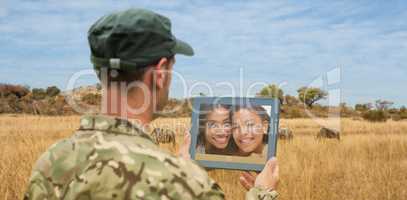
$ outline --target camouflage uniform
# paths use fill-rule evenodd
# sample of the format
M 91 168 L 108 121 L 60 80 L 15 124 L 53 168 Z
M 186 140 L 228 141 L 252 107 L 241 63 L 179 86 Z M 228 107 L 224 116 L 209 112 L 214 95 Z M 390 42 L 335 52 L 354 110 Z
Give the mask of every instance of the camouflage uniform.
M 153 199 L 224 199 L 224 195 L 220 188 L 213 180 L 209 178 L 206 172 L 192 161 L 173 156 L 159 148 L 145 132 L 137 125 L 125 120 L 104 116 L 84 116 L 81 120 L 81 125 L 79 129 L 71 138 L 63 140 L 54 145 L 40 157 L 33 170 L 25 198 L 38 200 L 49 199 Z M 252 188 L 247 194 L 246 199 L 276 199 L 277 195 L 275 191 L 269 192 L 260 188 Z

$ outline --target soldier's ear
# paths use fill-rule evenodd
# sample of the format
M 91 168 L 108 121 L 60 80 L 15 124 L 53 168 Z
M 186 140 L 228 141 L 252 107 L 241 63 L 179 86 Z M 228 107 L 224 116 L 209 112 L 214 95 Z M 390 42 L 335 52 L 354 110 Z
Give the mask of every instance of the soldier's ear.
M 164 88 L 165 87 L 164 83 L 165 84 L 166 77 L 167 77 L 169 72 L 169 68 L 171 64 L 171 60 L 170 60 L 167 58 L 164 57 L 160 59 L 160 61 L 154 66 L 153 75 L 153 81 L 154 85 L 160 89 Z

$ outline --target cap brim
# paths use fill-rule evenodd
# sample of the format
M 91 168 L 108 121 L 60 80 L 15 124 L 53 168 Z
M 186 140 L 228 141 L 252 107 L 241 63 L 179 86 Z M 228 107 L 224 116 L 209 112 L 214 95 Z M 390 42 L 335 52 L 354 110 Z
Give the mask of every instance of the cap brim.
M 176 40 L 176 44 L 173 49 L 172 48 L 173 53 L 178 54 L 182 54 L 188 56 L 192 56 L 194 55 L 194 51 L 192 47 L 187 43 L 181 40 L 177 39 Z

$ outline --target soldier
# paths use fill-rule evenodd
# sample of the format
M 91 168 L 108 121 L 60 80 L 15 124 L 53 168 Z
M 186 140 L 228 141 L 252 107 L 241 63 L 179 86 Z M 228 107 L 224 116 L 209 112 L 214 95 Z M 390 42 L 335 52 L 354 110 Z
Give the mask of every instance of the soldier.
M 193 55 L 193 49 L 186 43 L 176 39 L 171 32 L 171 24 L 168 18 L 150 11 L 141 9 L 130 9 L 102 17 L 89 29 L 88 36 L 91 52 L 91 60 L 104 88 L 103 96 L 107 100 L 102 103 L 103 115 L 89 115 L 81 118 L 80 127 L 71 138 L 65 139 L 50 147 L 39 159 L 33 169 L 25 199 L 41 200 L 46 199 L 127 199 L 224 199 L 224 194 L 216 183 L 210 179 L 205 171 L 189 159 L 188 149 L 190 144 L 190 135 L 187 136 L 178 156 L 173 156 L 160 149 L 142 128 L 153 120 L 153 112 L 162 108 L 167 99 L 171 77 L 171 71 L 175 61 L 174 54 Z M 278 179 L 278 167 L 276 159 L 271 159 L 264 169 L 257 177 L 245 172 L 241 178 L 241 183 L 249 190 L 246 199 L 277 199 L 275 189 Z

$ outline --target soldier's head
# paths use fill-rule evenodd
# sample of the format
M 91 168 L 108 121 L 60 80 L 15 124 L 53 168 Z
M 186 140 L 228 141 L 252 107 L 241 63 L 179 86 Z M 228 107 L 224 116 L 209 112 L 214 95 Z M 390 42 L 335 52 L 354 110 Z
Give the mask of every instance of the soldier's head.
M 166 102 L 168 98 L 171 76 L 176 54 L 181 54 L 192 56 L 194 52 L 190 45 L 182 41 L 175 38 L 171 31 L 171 23 L 169 19 L 161 15 L 145 9 L 128 9 L 128 10 L 112 13 L 101 18 L 93 24 L 88 32 L 88 36 L 91 52 L 91 60 L 104 89 L 121 88 L 120 92 L 125 88 L 125 94 L 121 92 L 120 95 L 127 95 L 129 100 L 135 99 L 148 104 L 152 104 L 154 110 L 161 109 Z

